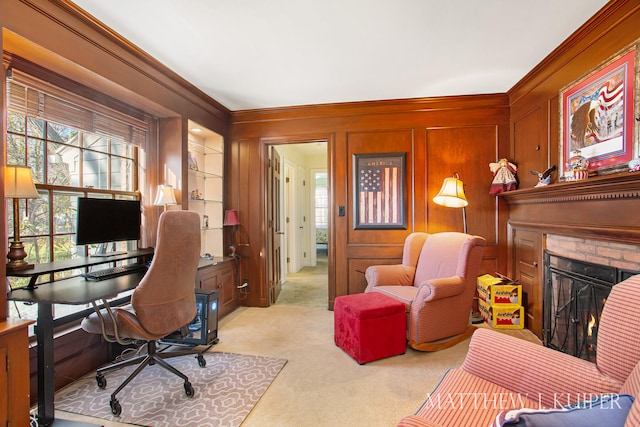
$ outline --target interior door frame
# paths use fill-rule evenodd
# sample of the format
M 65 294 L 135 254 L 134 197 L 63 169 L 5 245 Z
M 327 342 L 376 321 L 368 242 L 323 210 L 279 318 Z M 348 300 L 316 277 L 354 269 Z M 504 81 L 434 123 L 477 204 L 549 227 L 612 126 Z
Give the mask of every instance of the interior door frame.
M 267 162 L 267 171 L 266 194 L 267 208 L 266 212 L 267 238 L 267 270 L 267 294 L 270 305 L 276 303 L 282 286 L 282 252 L 284 231 L 282 231 L 283 221 L 282 198 L 283 164 L 280 154 L 277 149 L 277 145 L 273 144 L 268 147 Z M 278 258 L 274 260 L 271 258 Z
M 278 145 L 308 143 L 321 142 L 326 144 L 327 154 L 328 206 L 329 211 L 328 226 L 328 278 L 329 309 L 332 309 L 333 303 L 331 296 L 335 294 L 336 285 L 335 274 L 335 260 L 332 249 L 334 246 L 333 218 L 334 210 L 334 190 L 332 184 L 332 172 L 334 169 L 334 161 L 331 155 L 334 151 L 334 134 L 311 134 L 307 135 L 301 135 L 259 138 L 260 150 L 262 154 L 261 176 L 263 181 L 262 191 L 265 196 L 268 194 L 269 176 L 269 151 L 271 146 Z M 268 202 L 267 197 L 264 197 L 262 208 L 262 218 L 263 230 L 261 247 L 263 255 L 260 260 L 261 268 L 264 273 L 265 281 L 262 285 L 262 289 L 263 295 L 268 295 L 269 290 L 268 275 L 269 252 L 268 244 L 269 240 L 268 211 Z M 267 298 L 268 305 L 272 305 L 268 297 Z

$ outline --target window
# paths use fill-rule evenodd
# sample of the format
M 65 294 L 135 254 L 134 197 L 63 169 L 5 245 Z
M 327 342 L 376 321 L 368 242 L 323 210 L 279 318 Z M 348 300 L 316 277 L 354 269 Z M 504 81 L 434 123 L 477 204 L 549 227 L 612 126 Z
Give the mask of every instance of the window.
M 327 172 L 319 172 L 315 174 L 315 223 L 317 228 L 328 228 L 328 199 L 327 176 Z
M 65 260 L 88 255 L 97 249 L 95 245 L 75 245 L 77 198 L 82 197 L 138 199 L 138 164 L 141 148 L 133 143 L 147 137 L 145 132 L 82 106 L 77 106 L 12 81 L 9 86 L 7 125 L 7 165 L 26 165 L 31 167 L 40 199 L 20 200 L 20 235 L 27 254 L 26 260 L 35 264 Z M 16 304 L 10 303 L 10 317 L 36 318 L 37 309 L 35 305 Z M 54 307 L 54 316 L 59 318 L 75 312 L 82 311 L 84 307 L 59 305 Z M 50 277 L 45 276 L 38 278 L 41 283 L 81 273 L 81 271 L 66 271 Z M 136 241 L 113 243 L 115 250 L 136 249 Z M 28 278 L 9 277 L 11 287 L 27 286 Z M 13 234 L 13 211 L 8 209 L 7 220 L 9 234 Z M 84 120 L 79 120 L 78 116 L 86 116 Z

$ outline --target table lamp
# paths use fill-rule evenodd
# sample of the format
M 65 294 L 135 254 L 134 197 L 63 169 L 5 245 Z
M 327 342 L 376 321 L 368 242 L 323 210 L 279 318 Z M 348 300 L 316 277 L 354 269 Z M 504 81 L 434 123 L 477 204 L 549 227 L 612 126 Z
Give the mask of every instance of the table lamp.
M 9 247 L 9 251 L 7 257 L 9 261 L 6 266 L 7 271 L 19 271 L 33 268 L 34 265 L 27 263 L 24 259 L 28 256 L 20 239 L 20 227 L 19 198 L 30 199 L 40 198 L 33 180 L 31 167 L 25 166 L 20 166 L 12 165 L 10 166 L 5 166 L 5 198 L 13 198 L 13 239 Z
M 223 226 L 227 227 L 231 227 L 231 232 L 232 236 L 231 239 L 230 252 L 230 256 L 235 257 L 236 253 L 236 245 L 235 234 L 237 226 L 240 224 L 237 210 L 226 210 L 223 222 Z
M 176 205 L 177 203 L 175 196 L 174 189 L 172 186 L 168 185 L 160 184 L 162 185 L 158 185 L 156 198 L 153 204 L 159 206 L 164 206 L 164 211 L 166 211 L 168 205 Z
M 464 193 L 463 184 L 459 177 L 458 173 L 454 172 L 453 177 L 445 178 L 441 188 L 438 194 L 432 200 L 437 204 L 447 207 L 458 208 L 462 208 L 463 220 L 463 227 L 464 233 L 467 233 L 466 208 L 468 202 Z

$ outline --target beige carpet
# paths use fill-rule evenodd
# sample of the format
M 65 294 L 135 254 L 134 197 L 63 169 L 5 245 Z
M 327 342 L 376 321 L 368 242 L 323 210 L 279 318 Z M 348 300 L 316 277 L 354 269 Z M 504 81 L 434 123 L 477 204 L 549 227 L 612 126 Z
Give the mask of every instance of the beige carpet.
M 299 272 L 286 274 L 286 280 L 282 286 L 282 290 L 277 301 L 277 305 L 293 305 L 300 306 L 321 307 L 326 308 L 328 304 L 327 263 L 327 257 L 317 256 L 317 265 L 314 267 L 304 267 Z
M 295 275 L 288 275 L 278 302 L 270 308 L 240 308 L 220 321 L 220 343 L 212 350 L 287 359 L 286 365 L 242 424 L 242 427 L 394 427 L 402 417 L 416 411 L 447 369 L 461 364 L 468 349 L 468 340 L 451 348 L 433 353 L 418 352 L 409 348 L 405 354 L 369 363 L 361 366 L 333 343 L 333 312 L 326 309 L 327 287 L 325 274 L 320 274 L 314 269 L 307 268 L 298 273 L 316 276 L 314 280 L 305 284 Z M 324 305 L 316 306 L 308 300 L 299 300 L 287 294 L 296 288 L 303 294 L 324 298 Z M 124 424 L 110 423 L 105 427 L 118 427 Z M 299 286 L 309 286 L 315 288 L 300 290 Z M 61 414 L 65 418 L 72 418 L 73 414 Z

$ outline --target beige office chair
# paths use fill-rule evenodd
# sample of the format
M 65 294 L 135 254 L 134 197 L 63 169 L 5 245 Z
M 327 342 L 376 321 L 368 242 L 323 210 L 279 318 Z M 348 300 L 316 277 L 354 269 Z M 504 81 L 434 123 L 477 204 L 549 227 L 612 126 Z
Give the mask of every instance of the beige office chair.
M 193 397 L 194 390 L 187 377 L 162 359 L 184 354 L 184 352 L 156 352 L 158 340 L 178 330 L 183 329 L 196 317 L 195 278 L 200 256 L 200 222 L 198 213 L 186 211 L 166 211 L 159 218 L 156 247 L 152 262 L 147 272 L 134 291 L 129 306 L 111 309 L 105 300 L 105 308 L 99 311 L 94 303 L 95 312 L 82 321 L 82 328 L 89 333 L 102 334 L 107 341 L 127 344 L 136 341 L 147 341 L 147 353 L 132 359 L 110 365 L 97 370 L 96 378 L 99 388 L 106 388 L 106 379 L 102 373 L 125 366 L 139 364 L 134 371 L 111 395 L 110 405 L 112 413 L 117 416 L 121 414 L 121 406 L 115 396 L 148 365 L 157 364 L 183 379 L 186 396 Z

